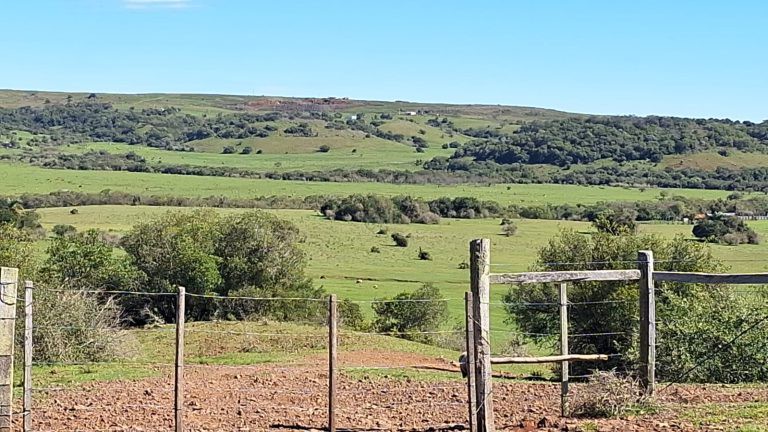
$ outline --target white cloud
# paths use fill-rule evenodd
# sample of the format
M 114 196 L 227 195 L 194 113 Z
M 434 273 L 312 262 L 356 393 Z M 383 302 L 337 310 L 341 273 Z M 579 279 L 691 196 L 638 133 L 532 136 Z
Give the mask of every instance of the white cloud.
M 183 9 L 192 6 L 192 0 L 121 0 L 124 7 L 130 9 L 155 9 L 159 8 L 170 9 Z

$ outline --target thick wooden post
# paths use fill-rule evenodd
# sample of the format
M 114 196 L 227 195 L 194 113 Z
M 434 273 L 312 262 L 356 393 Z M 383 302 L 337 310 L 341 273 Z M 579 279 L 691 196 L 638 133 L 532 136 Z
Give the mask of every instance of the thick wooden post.
M 567 356 L 569 353 L 569 348 L 568 344 L 569 340 L 568 309 L 567 290 L 567 283 L 560 283 L 559 289 L 560 311 L 561 343 L 561 355 Z M 569 361 L 561 361 L 561 415 L 566 418 L 569 414 Z
M 486 239 L 471 240 L 470 247 L 470 266 L 471 290 L 474 300 L 473 314 L 475 323 L 474 328 L 476 374 L 475 374 L 477 425 L 477 432 L 492 432 L 494 428 L 493 403 L 492 396 L 490 339 L 489 333 L 490 325 L 489 307 L 490 293 L 490 240 Z
M 338 320 L 337 313 L 337 298 L 335 294 L 332 294 L 329 299 L 329 317 L 328 321 L 329 347 L 329 360 L 328 365 L 329 369 L 328 376 L 329 381 L 328 392 L 328 431 L 335 432 L 336 428 L 335 416 L 336 396 L 336 370 L 338 342 L 337 331 Z
M 654 270 L 653 251 L 639 251 L 638 256 L 639 267 L 641 274 L 639 285 L 639 305 L 640 317 L 639 376 L 641 385 L 645 394 L 649 396 L 653 395 L 655 387 L 656 330 L 655 295 L 653 274 Z
M 14 341 L 17 297 L 18 269 L 0 267 L 0 432 L 11 432 L 12 428 L 13 375 Z
M 175 368 L 174 399 L 174 418 L 175 432 L 183 432 L 184 428 L 183 403 L 184 399 L 184 352 L 185 300 L 185 287 L 178 287 L 176 315 L 176 345 Z
M 24 339 L 24 368 L 23 391 L 23 432 L 31 432 L 32 428 L 31 410 L 32 408 L 32 373 L 33 351 L 33 281 L 25 281 L 25 302 L 24 306 L 25 316 Z
M 465 368 L 467 372 L 468 405 L 469 415 L 469 428 L 470 432 L 475 432 L 477 423 L 475 388 L 475 376 L 476 372 L 475 351 L 475 344 L 474 333 L 475 323 L 473 311 L 474 305 L 473 294 L 467 291 L 465 294 L 466 340 L 466 347 Z

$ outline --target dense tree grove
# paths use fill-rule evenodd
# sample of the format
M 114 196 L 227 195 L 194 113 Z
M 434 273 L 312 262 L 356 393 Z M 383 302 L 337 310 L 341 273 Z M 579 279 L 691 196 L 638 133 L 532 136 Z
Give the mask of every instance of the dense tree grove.
M 755 244 L 759 244 L 759 239 L 757 233 L 747 226 L 745 222 L 734 216 L 718 214 L 713 214 L 698 222 L 694 227 L 692 231 L 694 236 L 709 242 L 717 242 L 732 245 L 736 245 L 744 243 Z
M 649 116 L 645 117 L 600 117 L 574 118 L 524 124 L 512 134 L 506 134 L 495 131 L 466 130 L 464 134 L 484 138 L 466 144 L 455 152 L 453 159 L 469 157 L 476 161 L 490 161 L 505 165 L 516 163 L 529 164 L 546 164 L 566 167 L 575 164 L 584 164 L 603 159 L 610 159 L 616 162 L 643 160 L 659 163 L 664 155 L 683 154 L 726 147 L 746 151 L 757 151 L 764 152 L 768 150 L 768 123 L 737 122 L 726 120 L 712 120 Z

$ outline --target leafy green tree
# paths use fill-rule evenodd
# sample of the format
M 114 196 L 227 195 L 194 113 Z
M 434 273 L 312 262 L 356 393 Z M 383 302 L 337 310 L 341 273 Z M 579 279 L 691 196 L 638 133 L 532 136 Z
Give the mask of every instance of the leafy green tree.
M 417 341 L 428 342 L 432 339 L 431 335 L 423 332 L 434 332 L 447 320 L 448 314 L 446 302 L 442 300 L 442 296 L 439 290 L 431 284 L 425 284 L 413 292 L 403 292 L 390 299 L 383 299 L 379 302 L 373 303 L 372 307 L 376 316 L 372 326 L 377 332 L 390 333 L 395 333 L 395 336 Z
M 53 233 L 57 236 L 61 237 L 75 234 L 77 231 L 75 227 L 71 225 L 65 224 L 58 224 L 53 227 Z
M 615 235 L 634 234 L 637 230 L 637 225 L 635 221 L 637 215 L 636 212 L 624 209 L 618 211 L 614 210 L 609 210 L 599 213 L 592 223 L 595 228 L 600 232 Z
M 67 235 L 59 235 L 53 238 L 46 252 L 47 258 L 44 263 L 42 273 L 48 281 L 55 284 L 75 286 L 80 289 L 87 290 L 132 290 L 139 282 L 139 274 L 129 264 L 126 259 L 117 257 L 113 253 L 113 249 L 104 239 L 101 232 L 93 228 L 82 233 L 74 233 Z
M 697 223 L 693 228 L 693 235 L 706 241 L 726 243 L 736 245 L 742 243 L 758 244 L 759 240 L 757 233 L 748 227 L 744 221 L 734 216 L 718 215 L 713 215 Z
M 723 269 L 704 244 L 687 241 L 682 235 L 670 240 L 652 235 L 615 235 L 599 233 L 588 236 L 568 230 L 561 232 L 540 249 L 531 271 L 599 270 L 636 268 L 637 253 L 641 250 L 653 250 L 657 270 L 680 271 L 717 271 Z M 602 369 L 621 368 L 633 369 L 635 346 L 638 335 L 638 288 L 636 282 L 581 282 L 568 285 L 569 315 L 570 332 L 574 334 L 595 335 L 571 338 L 570 348 L 574 353 L 621 354 L 597 365 Z M 512 286 L 504 298 L 509 318 L 524 332 L 534 334 L 533 339 L 543 344 L 557 346 L 559 330 L 559 292 L 554 283 Z M 691 297 L 696 292 L 691 284 L 671 287 L 681 297 Z M 577 363 L 571 366 L 576 374 L 581 374 L 596 365 Z M 660 309 L 658 313 L 660 322 L 672 318 Z M 660 355 L 666 355 L 663 350 L 677 347 L 659 347 Z M 664 295 L 659 294 L 659 299 L 663 302 Z

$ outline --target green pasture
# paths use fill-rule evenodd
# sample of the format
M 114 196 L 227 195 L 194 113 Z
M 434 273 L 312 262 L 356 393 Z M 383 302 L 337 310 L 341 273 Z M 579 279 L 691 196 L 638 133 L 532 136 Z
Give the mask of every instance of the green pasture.
M 601 201 L 629 201 L 658 199 L 662 190 L 668 194 L 710 199 L 726 197 L 730 192 L 717 190 L 603 187 L 547 184 L 475 185 L 406 185 L 368 182 L 356 183 L 288 181 L 215 177 L 174 175 L 105 171 L 87 171 L 47 169 L 20 164 L 0 162 L 0 195 L 20 195 L 26 193 L 47 193 L 63 190 L 86 192 L 99 192 L 106 189 L 134 194 L 176 196 L 184 197 L 223 196 L 244 198 L 276 195 L 301 197 L 312 195 L 347 195 L 356 193 L 390 195 L 410 195 L 427 199 L 432 199 L 445 196 L 470 196 L 484 200 L 494 200 L 503 205 L 514 204 L 532 205 L 573 203 L 589 204 Z

